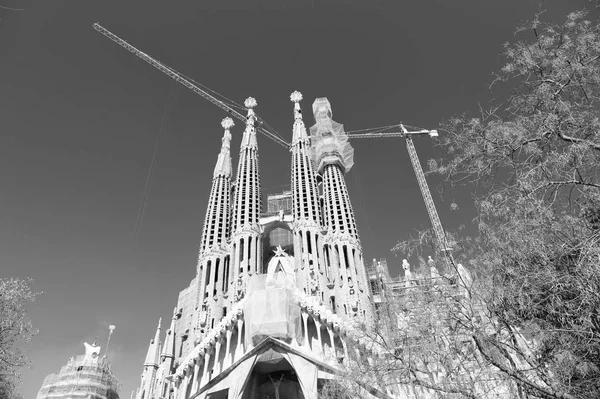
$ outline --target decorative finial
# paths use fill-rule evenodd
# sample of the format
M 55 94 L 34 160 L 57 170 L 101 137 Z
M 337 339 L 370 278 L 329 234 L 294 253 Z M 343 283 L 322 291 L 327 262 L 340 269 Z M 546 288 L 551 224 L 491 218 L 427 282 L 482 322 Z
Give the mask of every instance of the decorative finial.
M 162 317 L 159 318 L 158 327 L 156 328 L 161 329 Z
M 294 102 L 294 115 L 296 120 L 302 119 L 301 118 L 301 111 L 299 102 L 303 99 L 303 98 L 302 94 L 298 91 L 294 91 L 290 96 L 291 101 Z
M 244 104 L 247 109 L 246 126 L 242 137 L 242 141 L 240 149 L 251 147 L 253 148 L 257 148 L 256 134 L 255 129 L 255 123 L 257 119 L 256 115 L 253 109 L 257 105 L 257 101 L 252 97 L 248 97 L 245 101 Z
M 225 130 L 228 130 L 235 125 L 233 120 L 229 117 L 227 117 L 222 120 L 221 125 Z
M 285 256 L 287 256 L 287 254 L 284 249 L 280 246 L 278 246 L 274 251 L 276 257 Z
M 291 101 L 295 103 L 299 103 L 303 98 L 302 94 L 298 91 L 294 91 L 290 96 Z
M 245 101 L 244 103 L 245 107 L 250 109 L 256 107 L 257 105 L 257 100 L 252 97 L 248 97 Z

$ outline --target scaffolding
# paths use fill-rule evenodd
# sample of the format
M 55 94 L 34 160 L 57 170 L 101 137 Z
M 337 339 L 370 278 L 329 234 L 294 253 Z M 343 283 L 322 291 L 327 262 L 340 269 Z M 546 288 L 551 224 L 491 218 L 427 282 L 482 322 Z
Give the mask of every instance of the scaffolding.
M 59 373 L 51 374 L 46 377 L 38 394 L 36 399 L 69 399 L 73 398 L 92 399 L 119 399 L 119 393 L 121 385 L 114 376 L 110 368 L 110 364 L 105 357 L 101 357 L 85 355 L 80 355 L 70 359 L 66 365 L 62 367 Z

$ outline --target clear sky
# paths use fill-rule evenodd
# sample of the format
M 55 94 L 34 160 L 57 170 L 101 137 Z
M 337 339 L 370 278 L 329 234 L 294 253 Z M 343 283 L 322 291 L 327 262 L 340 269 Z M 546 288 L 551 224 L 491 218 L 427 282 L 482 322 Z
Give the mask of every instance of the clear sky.
M 83 353 L 83 341 L 91 342 L 96 335 L 104 346 L 110 324 L 116 325 L 109 352 L 116 375 L 123 382 L 123 399 L 137 386 L 147 346 L 159 317 L 169 319 L 179 291 L 192 279 L 213 170 L 222 134 L 220 123 L 225 113 L 94 31 L 91 26 L 95 21 L 172 67 L 240 103 L 250 94 L 258 100 L 257 112 L 282 135 L 291 139 L 293 116 L 290 92 L 301 90 L 307 125 L 313 125 L 311 105 L 315 97 L 327 96 L 332 104 L 334 119 L 352 130 L 400 123 L 435 128 L 446 118 L 465 111 L 476 115 L 479 104 L 488 101 L 491 73 L 502 65 L 502 43 L 513 39 L 514 27 L 535 15 L 538 0 L 308 0 L 176 0 L 102 0 L 0 0 L 0 6 L 25 9 L 21 11 L 0 10 L 0 275 L 35 278 L 34 289 L 45 292 L 29 313 L 40 332 L 28 346 L 33 368 L 24 372 L 23 396 L 34 399 L 45 375 L 59 370 L 71 356 Z M 387 257 L 394 275 L 399 273 L 401 261 L 389 252 L 397 240 L 430 223 L 402 140 L 355 141 L 355 165 L 347 178 L 366 259 Z M 263 192 L 278 192 L 289 186 L 290 153 L 259 135 L 259 147 Z M 449 202 L 436 199 L 443 223 L 450 229 L 474 217 L 468 193 L 459 193 L 460 210 L 451 212 Z M 588 2 L 584 0 L 546 0 L 547 18 L 561 20 L 565 13 Z M 136 228 L 153 150 L 161 132 L 154 171 L 151 176 L 143 220 Z M 422 161 L 439 154 L 427 137 L 415 142 Z M 232 146 L 235 166 L 243 124 L 237 121 Z M 440 181 L 430 178 L 433 190 Z M 164 114 L 168 121 L 161 131 Z

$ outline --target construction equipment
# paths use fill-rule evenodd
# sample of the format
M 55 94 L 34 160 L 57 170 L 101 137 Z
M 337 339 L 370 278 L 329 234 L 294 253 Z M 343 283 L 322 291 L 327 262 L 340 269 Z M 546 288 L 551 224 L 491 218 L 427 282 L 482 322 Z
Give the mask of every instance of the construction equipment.
M 134 54 L 154 67 L 201 96 L 232 115 L 234 117 L 245 122 L 247 117 L 233 108 L 244 109 L 244 107 L 229 100 L 221 100 L 209 93 L 207 88 L 200 88 L 196 82 L 162 63 L 123 40 L 97 23 L 93 23 L 93 28 L 111 40 Z M 290 143 L 286 142 L 276 131 L 265 123 L 261 118 L 258 118 L 258 124 L 257 131 L 263 134 L 286 148 L 290 148 Z
M 433 137 L 439 136 L 437 130 L 429 130 L 423 129 L 412 131 L 408 131 L 404 125 L 401 124 L 397 126 L 402 130 L 399 132 L 378 132 L 356 133 L 349 132 L 348 137 L 352 139 L 385 138 L 395 138 L 404 137 L 409 155 L 427 210 L 439 247 L 450 265 L 454 265 L 454 260 L 451 253 L 452 249 L 449 244 L 434 203 L 422 168 L 411 136 L 426 135 Z
M 438 134 L 436 130 L 424 130 L 408 131 L 403 124 L 388 127 L 399 127 L 401 132 L 382 132 L 375 129 L 367 129 L 362 131 L 370 130 L 370 132 L 360 133 L 347 132 L 348 138 L 353 139 L 382 138 L 389 138 L 404 137 L 410 157 L 416 176 L 436 237 L 439 246 L 448 261 L 452 264 L 454 263 L 447 240 L 421 166 L 411 136 L 420 135 L 428 135 L 435 138 Z M 200 88 L 198 83 L 162 63 L 123 40 L 97 23 L 94 23 L 93 28 L 108 38 L 180 83 L 238 119 L 245 122 L 247 117 L 233 108 L 244 109 L 244 107 L 224 97 L 224 100 L 220 100 L 214 95 L 209 93 L 209 90 L 218 95 L 217 93 L 207 88 Z M 272 128 L 259 117 L 257 131 L 263 134 L 277 143 L 289 149 L 291 144 L 286 141 Z

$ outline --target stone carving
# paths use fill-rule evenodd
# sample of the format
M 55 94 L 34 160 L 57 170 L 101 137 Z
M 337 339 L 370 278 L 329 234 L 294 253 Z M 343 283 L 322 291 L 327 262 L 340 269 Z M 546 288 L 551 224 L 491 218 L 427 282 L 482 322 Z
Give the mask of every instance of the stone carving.
M 302 101 L 303 97 L 301 93 L 298 91 L 294 91 L 290 96 L 290 100 L 295 103 Z
M 310 290 L 313 295 L 316 295 L 318 292 L 318 282 L 315 276 L 315 275 L 314 271 L 311 271 L 310 276 L 311 277 L 310 280 L 309 285 L 310 283 Z
M 238 278 L 236 285 L 236 293 L 235 298 L 238 302 L 241 298 L 243 298 L 245 291 L 245 287 L 243 279 L 241 275 Z

